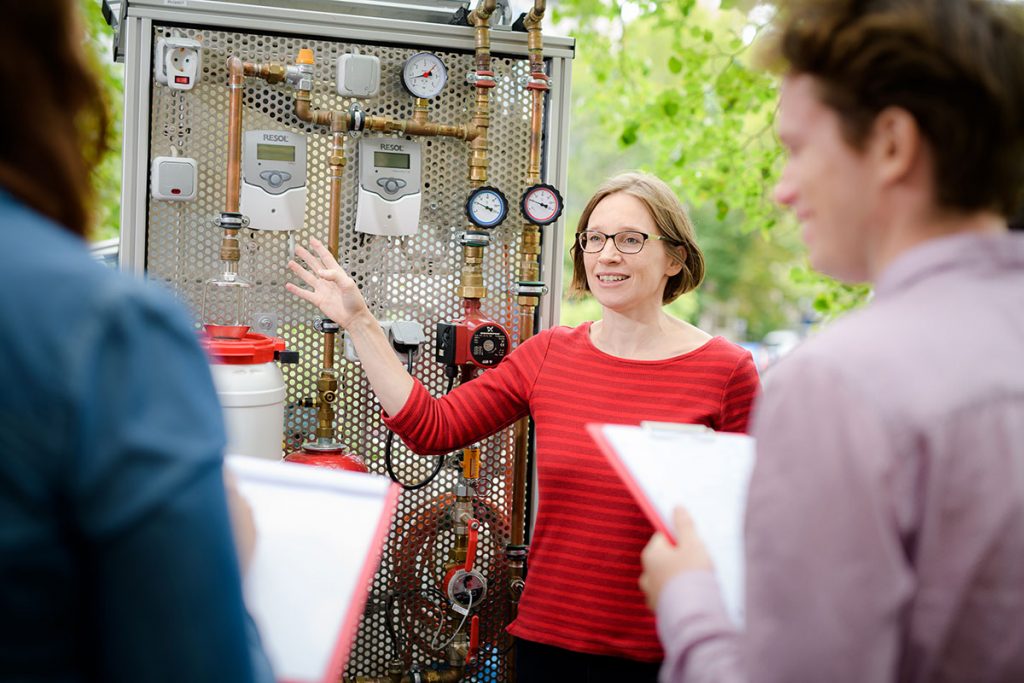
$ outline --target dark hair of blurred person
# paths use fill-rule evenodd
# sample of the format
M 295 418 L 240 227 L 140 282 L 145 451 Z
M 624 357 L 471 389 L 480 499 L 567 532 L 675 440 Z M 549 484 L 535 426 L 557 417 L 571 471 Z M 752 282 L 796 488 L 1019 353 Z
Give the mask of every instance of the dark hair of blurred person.
M 92 69 L 83 46 L 84 36 L 75 3 L 68 0 L 34 0 L 9 4 L 4 8 L 4 21 L 0 23 L 0 42 L 8 55 L 0 63 L 0 81 L 7 93 L 5 106 L 0 107 L 0 128 L 6 132 L 0 139 L 0 184 L 27 205 L 77 234 L 85 234 L 90 226 L 92 203 L 91 173 L 107 149 L 108 113 L 102 90 Z

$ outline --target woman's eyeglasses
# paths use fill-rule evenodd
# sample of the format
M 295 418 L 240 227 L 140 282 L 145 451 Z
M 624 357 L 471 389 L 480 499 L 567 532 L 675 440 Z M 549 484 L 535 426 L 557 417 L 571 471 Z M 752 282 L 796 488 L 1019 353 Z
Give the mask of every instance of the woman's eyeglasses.
M 642 250 L 647 240 L 662 240 L 676 245 L 676 241 L 664 236 L 652 236 L 639 231 L 623 231 L 612 235 L 590 230 L 585 230 L 577 234 L 577 241 L 580 248 L 586 253 L 596 253 L 603 250 L 608 239 L 612 239 L 615 246 L 618 251 L 625 254 L 636 254 Z

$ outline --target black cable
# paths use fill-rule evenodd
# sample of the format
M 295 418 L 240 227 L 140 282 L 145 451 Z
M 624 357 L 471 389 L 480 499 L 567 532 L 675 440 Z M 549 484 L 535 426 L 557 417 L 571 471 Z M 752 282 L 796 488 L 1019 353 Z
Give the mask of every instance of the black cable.
M 385 627 L 393 648 L 394 655 L 393 659 L 400 659 L 404 647 L 393 625 L 392 620 L 394 600 L 397 594 L 390 593 L 387 598 L 385 607 L 386 611 L 385 618 Z
M 411 491 L 420 489 L 431 483 L 435 478 L 442 468 L 446 455 L 441 455 L 437 456 L 437 461 L 432 472 L 424 479 L 414 484 L 407 484 L 400 481 L 393 468 L 392 459 L 392 448 L 395 435 L 393 431 L 389 431 L 385 443 L 385 464 L 388 475 L 393 481 L 401 486 L 405 491 Z
M 430 484 L 436 477 L 442 468 L 446 455 L 441 455 L 437 456 L 437 460 L 432 472 L 424 479 L 414 484 L 407 484 L 399 480 L 399 479 L 393 468 L 392 453 L 395 433 L 389 430 L 386 438 L 384 458 L 387 472 L 392 481 L 400 485 L 404 490 L 409 491 L 419 490 Z M 406 368 L 411 376 L 415 354 L 414 350 L 410 349 L 407 352 Z

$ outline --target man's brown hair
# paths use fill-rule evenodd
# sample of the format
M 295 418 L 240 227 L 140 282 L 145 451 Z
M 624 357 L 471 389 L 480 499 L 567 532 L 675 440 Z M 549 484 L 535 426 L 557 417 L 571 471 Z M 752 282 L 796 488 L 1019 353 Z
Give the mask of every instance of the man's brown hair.
M 90 227 L 92 200 L 91 174 L 106 148 L 108 116 L 101 89 L 86 59 L 83 43 L 86 39 L 78 12 L 78 0 L 28 0 L 4 4 L 3 19 L 0 23 L 0 43 L 7 54 L 0 62 L 0 87 L 6 94 L 0 113 L 0 185 L 18 199 L 77 234 L 84 235 Z
M 641 173 L 623 173 L 607 180 L 596 190 L 581 214 L 576 231 L 577 235 L 587 228 L 591 214 L 599 202 L 611 194 L 622 193 L 635 197 L 647 208 L 661 234 L 671 241 L 661 242 L 673 260 L 681 266 L 680 272 L 668 279 L 663 292 L 662 303 L 666 304 L 697 287 L 704 278 L 704 257 L 696 242 L 695 232 L 689 217 L 673 191 L 660 179 L 653 175 Z M 576 240 L 572 247 L 573 273 L 570 292 L 578 295 L 589 291 L 583 253 Z M 643 246 L 649 250 L 656 242 Z
M 817 79 L 820 99 L 840 115 L 844 139 L 855 148 L 862 149 L 876 116 L 887 107 L 903 108 L 914 117 L 933 154 L 937 205 L 955 210 L 993 210 L 1010 217 L 1024 202 L 1024 8 L 997 0 L 783 0 L 770 57 L 782 59 L 791 72 L 809 75 Z

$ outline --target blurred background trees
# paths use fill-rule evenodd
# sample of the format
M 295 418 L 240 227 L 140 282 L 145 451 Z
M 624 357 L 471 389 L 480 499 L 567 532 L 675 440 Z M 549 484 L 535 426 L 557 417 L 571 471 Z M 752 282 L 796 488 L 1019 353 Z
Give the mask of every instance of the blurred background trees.
M 97 197 L 97 214 L 92 238 L 97 241 L 118 238 L 120 225 L 121 155 L 123 103 L 123 65 L 113 62 L 112 47 L 112 33 L 102 16 L 100 0 L 79 0 L 87 34 L 87 52 L 102 80 L 107 96 L 111 123 L 110 150 L 96 171 L 94 183 Z

